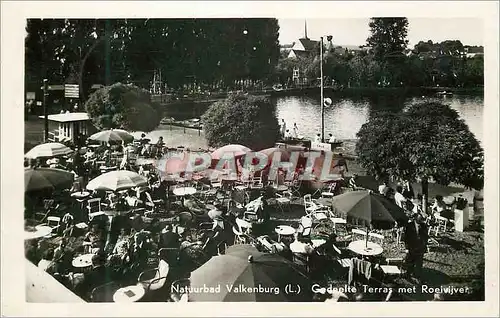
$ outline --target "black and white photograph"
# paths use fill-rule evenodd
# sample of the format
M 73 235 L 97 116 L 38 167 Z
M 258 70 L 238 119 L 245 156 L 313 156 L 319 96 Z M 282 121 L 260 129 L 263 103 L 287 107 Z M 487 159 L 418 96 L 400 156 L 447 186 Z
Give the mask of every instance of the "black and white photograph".
M 498 152 L 488 153 L 487 142 L 498 142 L 498 118 L 488 118 L 487 107 L 498 108 L 498 87 L 492 89 L 497 102 L 485 98 L 488 46 L 499 44 L 486 42 L 485 19 L 480 16 L 373 15 L 357 16 L 300 14 L 290 17 L 273 10 L 269 14 L 220 16 L 153 16 L 81 17 L 55 15 L 23 17 L 24 31 L 16 41 L 22 41 L 23 81 L 18 88 L 22 120 L 10 123 L 19 129 L 16 148 L 2 151 L 13 169 L 19 170 L 22 155 L 25 182 L 14 181 L 25 210 L 2 211 L 23 219 L 16 225 L 2 221 L 2 232 L 17 228 L 18 270 L 23 272 L 17 282 L 27 303 L 58 304 L 120 303 L 133 307 L 133 303 L 194 303 L 259 302 L 267 303 L 361 302 L 382 303 L 428 302 L 486 303 L 487 287 L 495 286 L 498 276 L 487 279 L 488 212 L 498 224 L 498 197 L 485 195 L 488 182 L 497 183 L 498 171 L 485 169 L 486 160 L 498 167 Z M 2 141 L 15 135 L 2 129 Z M 498 59 L 491 69 L 498 80 Z M 7 151 L 20 151 L 15 157 L 7 157 Z M 9 75 L 2 70 L 2 87 Z M 496 232 L 490 243 L 499 242 Z M 10 187 L 4 179 L 1 188 Z

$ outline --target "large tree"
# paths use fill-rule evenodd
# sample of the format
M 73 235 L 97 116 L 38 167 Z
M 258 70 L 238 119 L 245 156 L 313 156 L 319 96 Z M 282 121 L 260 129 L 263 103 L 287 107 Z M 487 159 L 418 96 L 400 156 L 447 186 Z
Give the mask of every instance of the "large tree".
M 202 117 L 202 120 L 206 138 L 210 146 L 217 147 L 229 144 L 240 144 L 248 147 L 254 150 L 260 150 L 265 148 L 274 146 L 279 136 L 279 127 L 277 118 L 275 112 L 275 106 L 266 98 L 258 96 L 238 94 L 233 94 L 226 99 L 212 104 Z
M 452 182 L 476 189 L 482 189 L 484 180 L 483 149 L 464 121 L 460 119 L 458 113 L 446 105 L 434 103 L 413 104 L 408 110 L 398 113 L 382 113 L 372 117 L 367 123 L 363 125 L 357 135 L 359 139 L 356 146 L 356 151 L 361 165 L 377 178 L 395 177 L 396 179 L 422 182 L 422 192 L 427 198 L 428 182 L 433 181 L 443 185 L 447 185 Z
M 110 86 L 104 87 L 94 92 L 87 101 L 85 105 L 86 110 L 92 119 L 93 124 L 100 130 L 118 128 L 133 131 L 150 131 L 155 129 L 159 124 L 161 117 L 158 106 L 151 102 L 151 97 L 149 92 L 136 86 L 117 83 Z
M 389 59 L 403 55 L 403 53 L 407 46 L 408 42 L 407 38 L 408 30 L 408 18 L 372 18 L 369 23 L 371 35 L 367 40 L 367 44 L 371 47 L 376 58 L 380 61 L 386 61 Z

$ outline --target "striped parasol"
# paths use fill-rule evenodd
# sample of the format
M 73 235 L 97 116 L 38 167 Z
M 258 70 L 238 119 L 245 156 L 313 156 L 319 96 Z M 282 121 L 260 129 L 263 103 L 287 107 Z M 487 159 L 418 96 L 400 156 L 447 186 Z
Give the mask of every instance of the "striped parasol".
M 74 152 L 68 147 L 63 144 L 55 142 L 50 143 L 46 143 L 38 145 L 33 148 L 25 154 L 25 158 L 35 159 L 42 157 L 52 157 L 66 155 Z
M 147 181 L 144 177 L 132 171 L 124 170 L 117 171 L 112 171 L 101 175 L 95 178 L 88 183 L 87 188 L 89 190 L 98 190 L 117 191 L 146 185 Z

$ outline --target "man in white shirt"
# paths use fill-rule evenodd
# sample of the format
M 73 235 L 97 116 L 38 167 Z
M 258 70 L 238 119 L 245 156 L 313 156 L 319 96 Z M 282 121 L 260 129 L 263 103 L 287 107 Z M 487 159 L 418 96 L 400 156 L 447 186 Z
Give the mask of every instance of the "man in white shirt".
M 317 143 L 321 143 L 322 142 L 321 137 L 321 135 L 319 134 L 317 134 L 314 141 Z
M 388 196 L 387 195 L 390 189 L 388 186 L 386 181 L 384 181 L 379 187 L 378 189 L 379 193 L 380 194 L 384 196 Z
M 401 186 L 399 186 L 396 188 L 396 192 L 394 196 L 395 203 L 401 208 L 404 208 L 405 206 L 406 199 L 403 195 L 402 192 L 403 190 Z

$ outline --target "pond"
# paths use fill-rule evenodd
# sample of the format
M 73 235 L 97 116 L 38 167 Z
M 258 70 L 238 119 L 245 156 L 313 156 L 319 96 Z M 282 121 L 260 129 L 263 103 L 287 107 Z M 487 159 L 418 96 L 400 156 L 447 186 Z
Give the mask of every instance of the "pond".
M 474 96 L 454 95 L 441 97 L 377 98 L 343 98 L 333 99 L 332 105 L 325 109 L 325 136 L 331 133 L 338 139 L 355 139 L 357 133 L 362 125 L 367 122 L 371 114 L 377 111 L 390 109 L 398 111 L 413 104 L 429 100 L 442 102 L 448 104 L 459 113 L 479 141 L 482 142 L 483 136 L 483 122 L 484 100 L 482 96 Z M 307 138 L 313 138 L 320 130 L 321 113 L 319 101 L 319 96 L 288 96 L 270 98 L 276 106 L 277 114 L 280 123 L 283 118 L 289 128 L 296 122 L 299 129 L 299 134 Z M 182 105 L 169 106 L 168 113 L 175 118 L 182 120 L 200 116 L 206 109 L 208 105 L 196 104 L 184 104 Z

